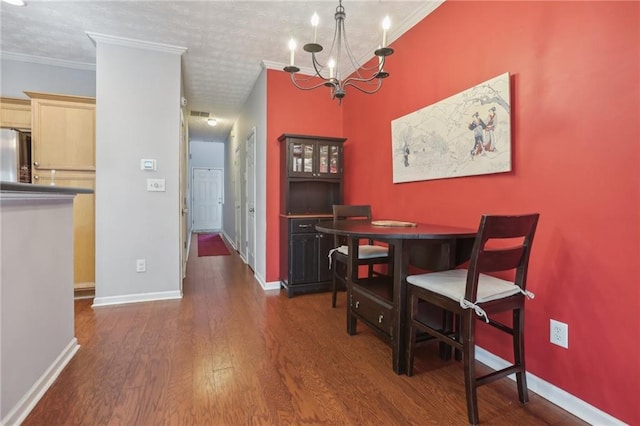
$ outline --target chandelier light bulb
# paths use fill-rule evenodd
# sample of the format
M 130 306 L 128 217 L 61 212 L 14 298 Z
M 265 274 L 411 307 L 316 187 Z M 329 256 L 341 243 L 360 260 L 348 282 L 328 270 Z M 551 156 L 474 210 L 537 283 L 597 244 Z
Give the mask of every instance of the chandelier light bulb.
M 297 46 L 296 42 L 292 37 L 289 42 L 288 46 L 290 50 L 290 66 L 294 66 L 294 60 L 295 50 Z
M 386 47 L 388 29 L 390 28 L 390 19 L 388 15 L 384 18 L 384 19 L 382 23 L 383 32 L 383 36 L 382 47 Z
M 317 37 L 317 29 L 319 22 L 319 17 L 315 11 L 311 19 L 311 23 L 313 28 L 313 43 L 316 43 Z

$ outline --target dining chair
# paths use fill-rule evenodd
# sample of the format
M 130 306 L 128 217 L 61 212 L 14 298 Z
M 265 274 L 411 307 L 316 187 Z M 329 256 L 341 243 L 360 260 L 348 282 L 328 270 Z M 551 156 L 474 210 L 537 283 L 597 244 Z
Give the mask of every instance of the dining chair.
M 334 248 L 329 254 L 329 259 L 332 271 L 332 307 L 336 306 L 338 283 L 339 282 L 346 286 L 346 273 L 349 256 L 346 237 L 335 235 Z M 390 275 L 392 266 L 390 259 L 388 247 L 374 245 L 373 240 L 368 240 L 366 244 L 359 245 L 358 250 L 358 265 L 368 265 L 368 278 L 378 273 L 374 269 L 374 264 L 388 264 L 388 272 Z M 333 205 L 333 220 L 371 220 L 371 209 L 370 205 Z
M 408 300 L 410 304 L 410 316 L 407 329 L 407 375 L 412 376 L 417 333 L 421 331 L 453 347 L 457 353 L 462 352 L 468 420 L 470 424 L 478 424 L 477 387 L 515 373 L 519 399 L 524 405 L 528 400 L 525 361 L 524 334 L 524 300 L 535 296 L 526 289 L 527 274 L 531 248 L 539 217 L 538 213 L 525 215 L 509 216 L 486 215 L 482 216 L 469 263 L 468 269 L 458 269 L 407 276 Z M 477 378 L 475 370 L 476 317 L 480 317 L 488 324 L 512 336 L 514 363 L 505 368 Z M 450 330 L 438 330 L 421 321 L 423 310 L 434 305 L 453 313 L 454 323 Z M 512 319 L 510 326 L 496 320 L 494 314 L 510 310 Z M 512 271 L 514 279 L 510 281 L 486 273 Z

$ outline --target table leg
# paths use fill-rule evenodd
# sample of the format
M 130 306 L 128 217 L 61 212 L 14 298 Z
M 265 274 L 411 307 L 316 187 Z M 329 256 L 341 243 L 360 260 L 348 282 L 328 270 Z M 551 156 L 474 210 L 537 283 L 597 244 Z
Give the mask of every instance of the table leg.
M 407 302 L 406 279 L 409 261 L 409 242 L 399 239 L 390 241 L 389 244 L 393 246 L 393 251 L 394 255 L 393 262 L 393 335 L 392 339 L 393 359 L 393 369 L 396 374 L 406 374 L 407 369 L 406 356 L 406 348 L 407 342 L 405 329 L 406 329 L 408 310 Z
M 349 253 L 347 265 L 346 288 L 347 286 L 347 313 L 346 317 L 347 321 L 347 333 L 350 335 L 356 335 L 357 320 L 352 313 L 352 277 L 358 273 L 357 259 L 358 259 L 358 238 L 348 238 L 348 253 Z

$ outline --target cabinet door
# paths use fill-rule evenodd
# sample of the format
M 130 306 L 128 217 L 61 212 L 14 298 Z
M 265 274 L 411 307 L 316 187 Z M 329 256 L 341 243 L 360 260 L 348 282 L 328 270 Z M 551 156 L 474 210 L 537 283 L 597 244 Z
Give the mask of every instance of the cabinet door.
M 32 99 L 32 158 L 34 167 L 33 174 L 35 175 L 40 168 L 74 171 L 95 170 L 95 104 L 48 99 Z
M 342 144 L 338 143 L 318 141 L 317 145 L 318 161 L 317 171 L 318 169 L 317 176 L 328 178 L 338 178 L 342 176 Z
M 333 236 L 328 234 L 318 233 L 318 277 L 318 281 L 329 281 L 332 279 L 332 275 L 331 270 L 329 266 L 329 260 L 328 256 L 329 252 L 334 246 L 334 240 Z
M 289 158 L 288 163 L 289 176 L 296 177 L 313 177 L 316 173 L 316 144 L 312 141 L 297 139 L 292 139 L 288 141 L 289 145 Z
M 95 194 L 77 194 L 74 200 L 73 207 L 74 271 L 74 289 L 91 289 L 95 287 Z M 95 172 L 61 172 L 57 171 L 54 175 L 55 186 L 74 187 L 95 189 Z M 43 185 L 50 185 L 53 177 L 49 171 L 42 171 L 34 176 L 34 182 Z
M 289 267 L 290 284 L 299 284 L 313 282 L 317 282 L 318 270 L 318 241 L 317 234 L 312 233 L 306 234 L 297 234 L 291 235 L 290 246 L 290 255 L 291 259 Z

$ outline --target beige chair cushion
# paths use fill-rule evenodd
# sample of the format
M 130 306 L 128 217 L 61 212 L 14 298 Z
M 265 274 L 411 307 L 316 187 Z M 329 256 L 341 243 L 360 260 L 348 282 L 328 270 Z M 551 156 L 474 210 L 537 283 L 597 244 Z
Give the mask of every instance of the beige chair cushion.
M 380 246 L 372 245 L 360 245 L 358 249 L 358 259 L 368 259 L 373 258 L 384 257 L 388 256 L 388 248 Z M 348 256 L 348 246 L 344 245 L 338 247 L 337 250 L 338 252 Z
M 477 297 L 476 301 L 469 301 L 465 299 L 465 295 L 467 275 L 468 271 L 465 269 L 455 269 L 446 271 L 407 276 L 407 282 L 411 284 L 425 289 L 459 302 L 463 308 L 473 308 L 478 315 L 483 317 L 488 321 L 486 314 L 478 305 L 484 302 L 505 298 L 513 295 L 519 293 L 525 294 L 528 298 L 533 298 L 534 294 L 528 291 L 523 291 L 516 285 L 512 282 L 488 275 L 480 273 L 478 282 Z

